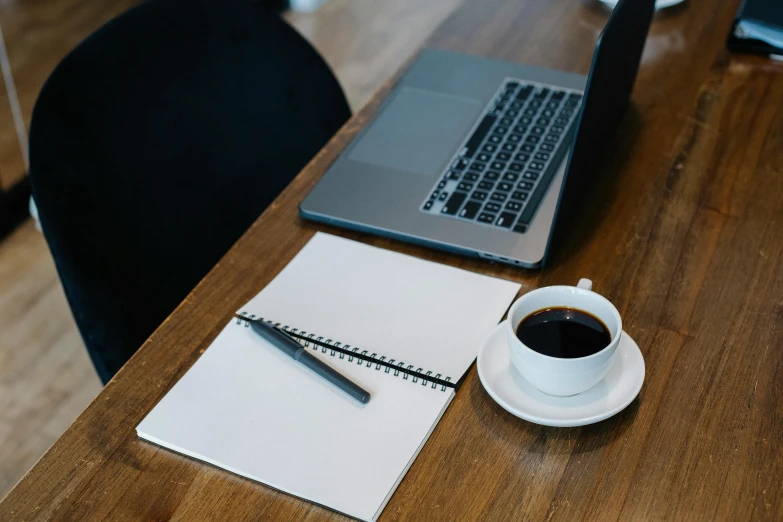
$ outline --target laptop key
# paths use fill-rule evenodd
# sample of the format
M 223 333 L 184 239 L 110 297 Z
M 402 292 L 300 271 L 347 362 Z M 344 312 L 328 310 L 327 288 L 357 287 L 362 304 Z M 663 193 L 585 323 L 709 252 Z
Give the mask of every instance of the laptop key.
M 491 194 L 490 199 L 490 200 L 495 201 L 503 202 L 507 199 L 508 195 L 504 193 L 500 192 L 495 192 Z
M 513 122 L 514 121 L 510 118 L 503 118 L 500 123 L 505 126 L 511 126 Z
M 541 90 L 537 92 L 534 96 L 534 99 L 542 99 L 546 98 L 550 91 L 548 88 L 541 88 Z
M 516 191 L 511 194 L 511 199 L 522 201 L 526 200 L 528 197 L 528 193 L 520 191 Z
M 442 192 L 441 193 L 438 198 L 440 201 L 444 201 L 446 200 L 448 196 L 448 192 L 444 192 L 446 191 Z
M 529 168 L 537 170 L 543 170 L 544 166 L 544 163 L 535 161 L 529 163 Z
M 483 171 L 485 169 L 486 165 L 486 164 L 478 162 L 473 162 L 470 167 L 471 170 L 479 171 Z
M 522 204 L 518 202 L 513 201 L 509 201 L 506 205 L 506 209 L 510 211 L 517 211 L 521 210 L 522 206 Z
M 523 114 L 527 117 L 533 117 L 537 114 L 537 110 L 535 109 L 526 109 Z
M 495 224 L 502 227 L 506 228 L 510 228 L 514 222 L 517 216 L 517 213 L 507 212 L 502 212 L 497 220 Z
M 529 152 L 533 152 L 535 148 L 535 146 L 528 144 L 523 144 L 520 148 L 521 151 L 531 153 Z
M 502 161 L 508 161 L 510 158 L 511 157 L 509 153 L 503 152 L 497 154 L 496 159 Z
M 454 192 L 451 196 L 446 202 L 441 210 L 441 213 L 449 215 L 456 215 L 456 214 L 460 207 L 467 197 L 467 194 L 462 192 Z
M 455 163 L 453 166 L 453 170 L 464 170 L 468 165 L 468 161 L 463 158 L 459 158 Z
M 540 117 L 537 121 L 536 123 L 539 125 L 545 126 L 550 124 L 550 119 L 549 119 L 545 117 Z
M 529 85 L 524 85 L 517 94 L 516 99 L 522 101 L 527 100 L 533 90 L 533 86 Z
M 550 133 L 544 137 L 545 141 L 552 142 L 550 143 L 555 143 L 559 140 L 560 136 L 556 134 Z
M 497 147 L 496 145 L 492 144 L 487 144 L 482 147 L 482 150 L 485 152 L 491 153 L 496 151 Z
M 542 106 L 542 102 L 539 100 L 534 99 L 534 100 L 530 102 L 528 106 L 531 108 L 538 108 Z
M 494 129 L 493 133 L 502 135 L 508 132 L 508 127 L 502 126 L 498 126 Z
M 487 202 L 484 206 L 484 210 L 490 212 L 496 212 L 500 210 L 501 209 L 501 205 L 497 203 L 489 202 Z
M 535 154 L 534 159 L 541 161 L 545 161 L 549 159 L 550 156 L 549 153 L 539 152 Z
M 515 101 L 510 104 L 510 108 L 514 110 L 519 110 L 523 107 L 523 103 L 520 101 Z
M 472 190 L 473 189 L 473 185 L 474 184 L 470 183 L 463 182 L 458 184 L 457 189 L 458 190 L 468 192 Z
M 452 170 L 448 175 L 448 179 L 452 180 L 456 180 L 460 179 L 461 176 L 459 172 L 455 171 Z
M 476 190 L 470 195 L 471 199 L 475 199 L 481 201 L 483 201 L 487 199 L 488 193 L 483 191 Z
M 513 130 L 515 132 L 521 134 L 523 134 L 527 132 L 528 128 L 526 125 L 518 124 L 520 125 L 515 126 Z
M 469 171 L 469 172 L 465 174 L 463 179 L 466 181 L 473 182 L 479 179 L 480 175 L 480 174 L 475 172 Z
M 423 208 L 425 209 L 423 210 L 429 210 L 431 209 L 433 205 L 433 201 L 431 200 L 430 200 L 426 202 Z
M 484 117 L 465 145 L 466 151 L 464 156 L 467 158 L 472 158 L 478 148 L 484 140 L 484 139 L 494 124 L 497 118 L 492 115 L 485 115 Z
M 515 155 L 515 160 L 523 163 L 528 161 L 530 157 L 528 154 L 523 153 L 519 153 Z
M 515 182 L 519 179 L 519 174 L 508 172 L 503 175 L 503 179 L 504 181 Z
M 477 161 L 478 160 L 482 162 L 488 162 L 491 158 L 492 157 L 488 154 L 484 153 L 480 153 L 477 157 Z
M 506 164 L 502 162 L 498 162 L 496 161 L 491 164 L 490 168 L 498 170 L 504 170 L 506 166 Z
M 510 183 L 506 182 L 499 182 L 497 186 L 497 190 L 508 191 L 510 191 L 513 187 L 514 186 Z
M 494 183 L 490 181 L 482 181 L 478 184 L 478 188 L 481 189 L 485 190 L 492 189 L 494 185 Z
M 531 190 L 535 184 L 531 181 L 523 181 L 525 180 L 518 182 L 517 188 L 518 188 L 522 190 Z
M 493 171 L 487 171 L 484 175 L 484 179 L 487 180 L 493 181 L 499 179 L 500 175 L 500 173 Z
M 525 141 L 529 143 L 533 143 L 535 144 L 539 143 L 541 137 L 533 135 L 528 135 Z
M 494 144 L 497 144 L 501 142 L 502 140 L 503 139 L 499 136 L 494 134 L 489 137 L 488 141 Z
M 522 134 L 512 133 L 507 137 L 508 142 L 512 143 L 516 143 L 520 142 L 522 138 Z
M 563 126 L 567 124 L 569 120 L 567 118 L 559 117 L 554 120 L 554 123 L 557 125 Z
M 550 118 L 554 117 L 555 113 L 555 111 L 550 109 L 544 109 L 541 114 L 543 117 Z
M 540 135 L 544 134 L 545 130 L 546 130 L 544 127 L 540 126 L 535 126 L 531 129 L 531 133 L 533 134 Z
M 561 100 L 565 97 L 565 92 L 563 91 L 553 91 L 551 98 L 551 99 L 556 100 Z
M 502 147 L 502 150 L 510 152 L 513 152 L 515 149 L 516 151 L 516 145 L 513 143 L 506 142 Z
M 484 223 L 492 224 L 494 222 L 495 216 L 494 214 L 486 213 L 487 212 L 482 212 L 478 217 L 478 221 Z
M 516 171 L 522 171 L 524 168 L 524 164 L 514 162 L 516 163 L 511 163 L 509 166 L 509 170 Z
M 555 149 L 554 148 L 553 144 L 549 143 L 542 143 L 540 147 L 540 150 L 544 151 L 551 152 Z
M 438 189 L 441 189 L 445 187 L 446 185 L 446 181 L 441 181 L 437 186 Z
M 526 232 L 528 227 L 527 226 L 526 224 L 518 224 L 512 229 L 516 232 L 520 233 L 524 233 Z
M 556 169 L 549 169 L 543 172 L 540 178 L 537 182 L 534 189 L 529 196 L 526 204 L 519 218 L 519 224 L 524 225 L 529 225 L 530 221 L 533 217 L 540 202 L 546 192 L 549 185 L 556 172 Z
M 463 218 L 469 219 L 473 219 L 476 215 L 478 211 L 481 207 L 481 203 L 474 201 L 470 201 L 465 204 L 464 208 L 460 211 L 459 216 Z
M 540 174 L 539 172 L 531 171 L 527 171 L 523 176 L 524 179 L 532 180 L 536 180 L 539 178 Z

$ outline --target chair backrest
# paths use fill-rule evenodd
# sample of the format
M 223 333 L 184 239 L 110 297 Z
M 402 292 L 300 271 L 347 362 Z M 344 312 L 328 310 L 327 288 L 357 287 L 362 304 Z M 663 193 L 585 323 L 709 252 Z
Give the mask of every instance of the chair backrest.
M 62 61 L 45 84 L 34 109 L 30 134 L 31 183 L 42 226 L 75 318 L 100 377 L 106 382 L 192 289 L 266 207 L 351 115 L 342 90 L 327 65 L 311 46 L 275 14 L 256 4 L 242 0 L 150 0 L 117 17 L 84 41 Z

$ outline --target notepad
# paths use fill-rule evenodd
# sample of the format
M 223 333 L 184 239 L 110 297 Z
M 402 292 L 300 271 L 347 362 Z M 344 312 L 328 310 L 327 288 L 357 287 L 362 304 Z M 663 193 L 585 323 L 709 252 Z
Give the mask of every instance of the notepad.
M 261 318 L 295 334 L 310 351 L 372 394 L 369 404 L 361 404 L 262 340 L 241 318 L 230 321 L 196 363 L 140 423 L 136 431 L 141 438 L 301 498 L 362 520 L 376 520 L 454 397 L 457 384 L 473 363 L 482 340 L 502 318 L 521 285 L 387 251 L 318 232 L 270 284 L 236 313 L 246 317 Z

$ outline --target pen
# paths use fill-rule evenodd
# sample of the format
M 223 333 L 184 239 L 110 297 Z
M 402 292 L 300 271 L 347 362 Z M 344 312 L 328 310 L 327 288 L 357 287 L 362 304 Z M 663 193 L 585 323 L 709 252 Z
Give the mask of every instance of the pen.
M 370 393 L 365 390 L 311 354 L 300 344 L 283 331 L 262 321 L 250 320 L 249 323 L 252 329 L 260 336 L 292 358 L 302 364 L 352 397 L 362 403 L 368 403 L 371 397 Z

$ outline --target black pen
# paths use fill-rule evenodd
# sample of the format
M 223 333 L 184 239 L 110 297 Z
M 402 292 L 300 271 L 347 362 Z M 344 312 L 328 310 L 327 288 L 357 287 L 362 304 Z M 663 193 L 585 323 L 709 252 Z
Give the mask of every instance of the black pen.
M 358 401 L 367 404 L 371 398 L 371 394 L 311 354 L 300 344 L 285 332 L 271 325 L 259 320 L 248 320 L 249 324 L 256 333 L 271 344 L 331 383 Z

